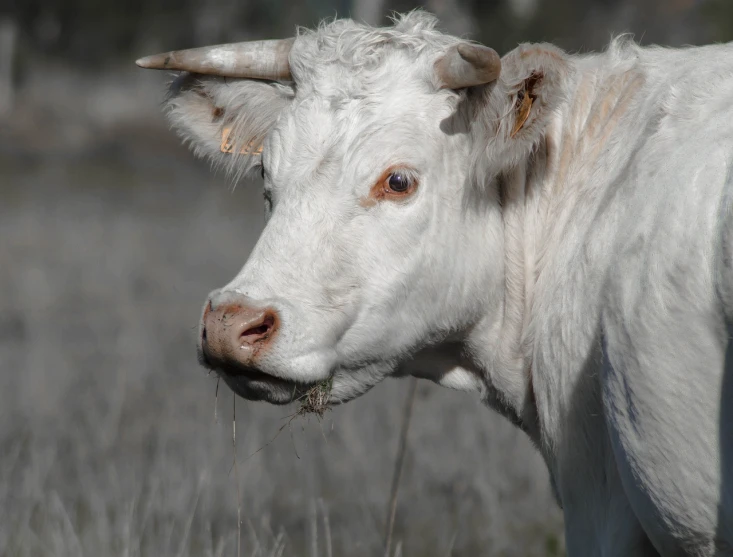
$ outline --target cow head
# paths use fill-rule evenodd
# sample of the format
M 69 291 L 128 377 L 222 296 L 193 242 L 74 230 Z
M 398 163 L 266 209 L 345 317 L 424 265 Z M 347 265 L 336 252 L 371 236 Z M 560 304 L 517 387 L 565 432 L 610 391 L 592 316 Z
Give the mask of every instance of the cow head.
M 460 389 L 486 389 L 486 355 L 499 348 L 504 312 L 505 269 L 504 230 L 497 176 L 530 155 L 552 108 L 554 51 L 516 51 L 502 63 L 493 50 L 438 33 L 431 16 L 417 11 L 398 20 L 393 28 L 373 29 L 343 19 L 300 34 L 294 40 L 228 46 L 152 57 L 138 62 L 145 67 L 188 69 L 173 85 L 168 103 L 171 121 L 193 148 L 237 176 L 250 172 L 263 175 L 267 224 L 245 266 L 229 284 L 211 293 L 203 311 L 199 349 L 201 362 L 217 371 L 238 395 L 278 403 L 288 403 L 314 384 L 329 383 L 333 402 L 348 400 L 364 392 L 387 375 L 411 373 Z M 265 59 L 265 71 L 257 63 L 257 56 Z

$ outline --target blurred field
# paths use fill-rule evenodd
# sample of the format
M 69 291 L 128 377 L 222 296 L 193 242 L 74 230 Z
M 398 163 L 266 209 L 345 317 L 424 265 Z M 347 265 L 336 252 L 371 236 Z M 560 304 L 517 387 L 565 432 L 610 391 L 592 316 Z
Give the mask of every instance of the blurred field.
M 90 150 L 69 153 L 59 147 L 55 155 L 42 154 L 10 142 L 0 143 L 0 362 L 0 556 L 236 555 L 237 492 L 232 467 L 232 396 L 222 384 L 215 421 L 215 381 L 195 363 L 195 327 L 206 292 L 229 281 L 244 261 L 263 224 L 259 183 L 241 184 L 234 190 L 177 144 L 173 135 L 156 128 L 146 133 L 121 130 Z M 242 555 L 301 555 L 353 555 L 379 555 L 406 381 L 391 380 L 365 397 L 327 414 L 323 422 L 296 420 L 270 446 L 247 458 L 273 438 L 292 410 L 237 400 L 237 442 L 242 512 Z M 396 534 L 405 556 L 490 555 L 556 555 L 561 549 L 561 517 L 551 498 L 544 465 L 523 435 L 469 396 L 421 384 L 399 504 Z

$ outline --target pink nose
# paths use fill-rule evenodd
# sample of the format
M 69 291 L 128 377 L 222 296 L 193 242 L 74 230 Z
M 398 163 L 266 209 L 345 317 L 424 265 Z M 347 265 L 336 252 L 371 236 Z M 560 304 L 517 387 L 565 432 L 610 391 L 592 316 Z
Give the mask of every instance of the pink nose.
M 204 312 L 201 342 L 201 348 L 207 363 L 215 367 L 251 366 L 259 353 L 268 345 L 277 330 L 279 322 L 277 314 L 273 309 L 254 308 L 239 304 L 220 305 L 213 310 L 210 303 Z

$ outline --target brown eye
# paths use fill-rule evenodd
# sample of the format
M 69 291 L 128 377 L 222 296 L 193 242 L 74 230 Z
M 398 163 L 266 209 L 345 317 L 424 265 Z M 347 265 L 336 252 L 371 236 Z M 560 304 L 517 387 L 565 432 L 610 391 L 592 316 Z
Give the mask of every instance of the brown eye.
M 410 176 L 405 173 L 401 172 L 395 172 L 390 174 L 387 181 L 389 189 L 396 193 L 403 193 L 407 192 L 410 188 L 412 180 Z
M 409 198 L 417 189 L 419 184 L 419 174 L 415 170 L 408 167 L 395 165 L 384 171 L 371 188 L 368 197 L 366 197 L 359 203 L 365 207 L 369 207 L 378 202 L 384 200 L 390 200 L 397 201 Z

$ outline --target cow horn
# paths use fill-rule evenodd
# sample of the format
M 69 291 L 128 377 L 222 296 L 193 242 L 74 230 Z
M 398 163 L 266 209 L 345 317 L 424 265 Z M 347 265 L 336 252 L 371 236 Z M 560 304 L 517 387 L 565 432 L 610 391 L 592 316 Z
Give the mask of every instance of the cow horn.
M 453 46 L 436 62 L 435 67 L 442 88 L 459 89 L 493 82 L 499 77 L 501 70 L 501 60 L 496 51 L 488 47 L 464 42 Z
M 292 80 L 291 76 L 288 57 L 295 38 L 290 39 L 255 41 L 218 45 L 171 52 L 149 56 L 137 60 L 136 64 L 142 68 L 187 71 L 195 73 L 227 77 L 278 80 Z

